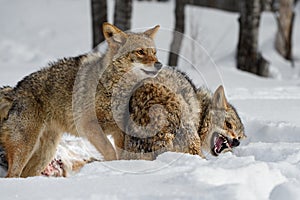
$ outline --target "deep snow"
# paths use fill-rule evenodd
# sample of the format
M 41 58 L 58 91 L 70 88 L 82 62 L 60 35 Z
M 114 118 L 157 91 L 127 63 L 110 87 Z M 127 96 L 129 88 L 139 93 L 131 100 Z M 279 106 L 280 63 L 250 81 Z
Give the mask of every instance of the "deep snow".
M 189 73 L 197 85 L 205 84 L 213 90 L 220 84 L 224 84 L 228 98 L 237 109 L 245 125 L 248 138 L 232 153 L 226 153 L 216 158 L 209 156 L 207 161 L 195 156 L 167 152 L 154 161 L 129 161 L 95 162 L 87 165 L 78 173 L 66 178 L 56 178 L 36 177 L 24 179 L 0 179 L 1 199 L 139 199 L 299 199 L 300 195 L 300 81 L 300 6 L 297 5 L 294 35 L 294 53 L 296 62 L 294 68 L 277 54 L 273 47 L 276 28 L 274 17 L 271 13 L 263 13 L 260 32 L 260 48 L 263 54 L 271 63 L 273 78 L 262 78 L 236 70 L 234 58 L 238 35 L 237 14 L 188 6 L 186 10 L 186 25 L 187 33 L 181 53 L 180 68 Z M 14 85 L 24 76 L 44 66 L 50 61 L 63 57 L 74 56 L 89 51 L 91 44 L 89 0 L 63 0 L 59 1 L 39 0 L 18 1 L 14 0 L 0 0 L 0 85 Z M 160 24 L 162 28 L 157 35 L 158 53 L 163 63 L 168 63 L 166 54 L 172 37 L 174 2 L 158 3 L 134 1 L 132 28 L 143 28 Z M 95 154 L 91 147 L 83 145 L 78 151 L 84 153 Z M 109 0 L 109 10 L 113 9 L 113 3 Z M 70 139 L 76 141 L 77 139 L 66 137 L 65 140 Z

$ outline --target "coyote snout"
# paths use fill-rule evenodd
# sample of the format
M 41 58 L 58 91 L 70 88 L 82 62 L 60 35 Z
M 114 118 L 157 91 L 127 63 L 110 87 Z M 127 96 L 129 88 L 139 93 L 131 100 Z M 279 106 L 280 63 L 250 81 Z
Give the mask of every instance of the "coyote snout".
M 232 149 L 233 148 L 239 146 L 240 142 L 239 139 L 234 138 L 232 139 L 228 137 L 221 134 L 219 134 L 215 132 L 213 135 L 211 144 L 212 148 L 211 151 L 213 155 L 217 156 L 222 152 L 231 151 Z
M 147 65 L 140 63 L 133 63 L 133 69 L 134 73 L 136 73 L 139 77 L 143 79 L 145 78 L 152 77 L 156 76 L 162 67 L 162 65 L 161 63 L 157 61 L 158 62 L 153 63 L 149 65 Z

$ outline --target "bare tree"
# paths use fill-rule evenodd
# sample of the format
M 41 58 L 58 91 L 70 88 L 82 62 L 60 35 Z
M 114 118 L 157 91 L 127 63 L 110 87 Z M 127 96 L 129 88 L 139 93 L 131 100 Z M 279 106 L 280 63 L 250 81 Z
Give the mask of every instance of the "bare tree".
M 186 3 L 186 1 L 184 0 L 176 0 L 175 15 L 175 29 L 173 35 L 173 40 L 171 44 L 171 48 L 169 56 L 169 63 L 168 61 L 169 66 L 177 66 L 178 59 L 178 55 L 180 51 L 182 41 L 185 27 L 184 24 L 185 19 L 184 10 Z
M 258 35 L 260 19 L 261 11 L 261 4 L 260 0 L 246 0 L 241 2 L 241 6 L 239 22 L 240 22 L 240 27 L 238 48 L 237 59 L 237 67 L 242 70 L 266 77 L 269 76 L 269 63 L 263 58 L 261 54 L 258 50 Z
M 106 0 L 91 0 L 92 21 L 92 26 L 93 34 L 92 39 L 93 37 L 93 43 L 92 45 L 94 49 L 100 42 L 104 41 L 104 37 L 102 33 L 102 24 L 107 21 L 107 4 Z
M 212 1 L 208 0 L 203 0 L 199 1 L 195 0 L 176 0 L 175 11 L 175 27 L 173 35 L 173 39 L 171 45 L 168 64 L 171 66 L 177 66 L 178 62 L 178 54 L 179 54 L 185 29 L 185 12 L 184 14 L 185 5 L 189 4 L 191 5 L 209 7 L 228 11 L 233 12 L 238 12 L 239 10 L 238 4 L 239 0 L 216 0 Z
M 294 17 L 293 6 L 294 0 L 280 0 L 279 3 L 279 15 L 277 15 L 278 31 L 276 35 L 275 46 L 278 52 L 285 58 L 289 60 L 292 60 L 292 34 Z
M 131 27 L 132 8 L 132 0 L 115 0 L 115 4 L 114 19 L 114 25 L 115 25 L 122 30 L 129 30 Z

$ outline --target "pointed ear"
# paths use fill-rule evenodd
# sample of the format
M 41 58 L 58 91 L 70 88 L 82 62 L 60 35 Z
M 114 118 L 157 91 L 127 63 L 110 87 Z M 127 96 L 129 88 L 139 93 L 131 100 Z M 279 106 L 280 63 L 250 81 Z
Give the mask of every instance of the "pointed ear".
M 228 105 L 225 95 L 224 89 L 222 85 L 220 85 L 215 92 L 213 96 L 213 106 L 220 109 L 226 109 L 228 108 L 227 103 Z
M 144 32 L 144 34 L 153 39 L 154 39 L 155 36 L 157 32 L 160 27 L 161 26 L 157 25 L 155 27 L 148 30 Z
M 105 22 L 103 24 L 103 34 L 106 40 L 109 44 L 113 43 L 117 43 L 121 44 L 125 42 L 128 36 L 127 35 L 127 34 L 122 31 L 115 26 L 109 23 Z

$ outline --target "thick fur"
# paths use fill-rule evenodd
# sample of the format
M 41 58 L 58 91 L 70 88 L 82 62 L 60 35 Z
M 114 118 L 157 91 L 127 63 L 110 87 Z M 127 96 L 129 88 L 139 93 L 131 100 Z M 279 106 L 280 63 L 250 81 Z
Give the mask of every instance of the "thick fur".
M 79 171 L 81 167 L 90 162 L 95 161 L 95 158 L 81 155 L 75 152 L 71 149 L 69 149 L 69 146 L 66 141 L 60 141 L 60 149 L 62 149 L 68 153 L 70 158 L 68 159 L 57 156 L 51 161 L 42 173 L 43 175 L 50 176 L 61 176 L 65 177 L 74 172 Z M 8 118 L 8 113 L 11 108 L 13 101 L 15 97 L 13 88 L 8 86 L 0 88 L 0 130 L 2 125 L 2 122 Z M 3 170 L 7 171 L 8 167 L 5 150 L 0 145 L 0 166 Z M 81 145 L 83 144 L 78 144 Z
M 243 124 L 236 110 L 226 99 L 223 86 L 219 86 L 216 91 L 212 94 L 209 90 L 202 88 L 198 89 L 197 92 L 198 102 L 200 106 L 200 119 L 198 133 L 200 137 L 201 143 L 201 148 L 203 151 L 210 152 L 213 156 L 218 156 L 219 153 L 214 151 L 216 139 L 220 136 L 224 137 L 226 139 L 227 147 L 224 151 L 231 151 L 233 147 L 239 146 L 239 140 L 246 138 Z
M 170 68 L 165 68 L 154 78 L 148 79 L 134 91 L 129 103 L 129 117 L 125 116 L 128 125 L 124 141 L 124 150 L 122 156 L 125 159 L 139 159 L 154 160 L 161 152 L 170 151 L 188 153 L 204 157 L 202 151 L 210 152 L 214 155 L 217 155 L 214 148 L 216 137 L 221 134 L 228 139 L 228 143 L 231 144 L 233 138 L 240 139 L 245 137 L 243 125 L 236 111 L 227 101 L 224 94 L 224 90 L 222 86 L 217 89 L 214 95 L 204 88 L 196 89 L 190 80 L 182 73 Z M 231 129 L 227 128 L 226 124 L 231 123 Z M 227 150 L 233 148 L 230 145 Z
M 131 97 L 129 104 L 129 112 L 123 115 L 127 125 L 124 141 L 124 150 L 121 158 L 126 159 L 144 159 L 151 160 L 163 152 L 170 151 L 183 152 L 202 156 L 200 148 L 200 139 L 197 133 L 198 128 L 199 116 L 199 106 L 196 99 L 196 91 L 193 85 L 185 75 L 171 68 L 163 68 L 155 78 L 145 80 L 142 85 L 138 86 Z
M 123 140 L 123 134 L 114 121 L 111 106 L 111 99 L 114 86 L 118 83 L 119 79 L 127 73 L 131 74 L 132 81 L 137 81 L 155 74 L 158 70 L 154 63 L 157 63 L 156 52 L 153 38 L 159 27 L 159 25 L 142 33 L 124 33 L 113 25 L 105 23 L 103 27 L 105 37 L 108 44 L 108 50 L 102 57 L 94 54 L 88 54 L 73 58 L 63 59 L 56 62 L 45 68 L 26 77 L 12 89 L 14 99 L 3 98 L 4 102 L 1 106 L 1 125 L 0 129 L 1 143 L 5 150 L 8 162 L 8 172 L 7 177 L 26 177 L 39 175 L 53 158 L 62 133 L 67 132 L 74 135 L 85 136 L 107 160 L 114 160 L 118 158 L 114 148 L 105 134 L 112 134 L 117 148 L 122 148 Z
M 9 87 L 10 86 L 0 87 L 0 128 L 2 123 L 8 117 L 8 113 L 12 105 L 14 93 L 13 95 L 13 88 Z

